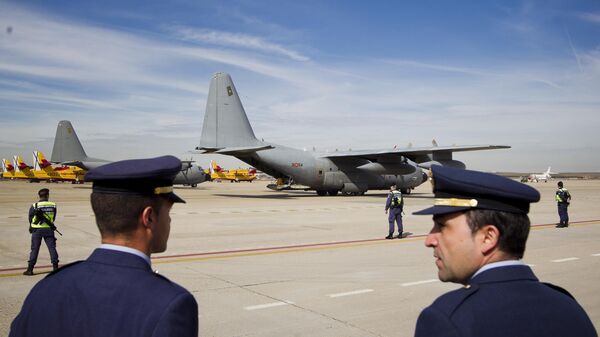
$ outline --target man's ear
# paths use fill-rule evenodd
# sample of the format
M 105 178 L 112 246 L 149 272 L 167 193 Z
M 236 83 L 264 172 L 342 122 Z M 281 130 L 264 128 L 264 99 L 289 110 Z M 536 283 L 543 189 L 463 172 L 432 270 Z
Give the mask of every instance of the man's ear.
M 148 206 L 143 209 L 143 210 L 140 216 L 140 220 L 142 224 L 145 228 L 151 228 L 154 220 L 155 213 L 152 207 Z
M 481 252 L 484 256 L 490 253 L 499 245 L 500 233 L 499 229 L 493 225 L 486 225 L 479 229 L 479 235 L 481 246 Z

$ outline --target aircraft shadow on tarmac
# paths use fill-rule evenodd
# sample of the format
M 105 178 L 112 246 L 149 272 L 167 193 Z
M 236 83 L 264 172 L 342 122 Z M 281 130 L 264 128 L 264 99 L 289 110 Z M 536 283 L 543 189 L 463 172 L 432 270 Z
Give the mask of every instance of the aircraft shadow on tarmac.
M 294 199 L 308 197 L 313 197 L 313 195 L 307 195 L 309 194 L 301 195 L 291 195 L 286 193 L 286 194 L 263 195 L 247 194 L 212 194 L 215 196 L 231 198 L 252 199 L 275 199 L 279 200 L 290 199 Z M 316 194 L 314 197 L 318 197 Z
M 345 196 L 341 195 L 333 197 L 321 196 L 314 194 L 314 192 L 289 192 L 285 193 L 277 192 L 277 194 L 266 195 L 262 194 L 222 194 L 224 193 L 212 194 L 215 196 L 232 198 L 251 199 L 270 199 L 283 200 L 288 199 L 311 198 L 320 198 L 324 199 L 335 198 L 350 198 L 350 196 Z M 434 197 L 429 194 L 412 194 L 404 197 L 408 199 L 430 199 Z M 387 197 L 387 193 L 375 193 L 371 194 L 367 194 L 357 198 L 374 198 L 383 199 Z

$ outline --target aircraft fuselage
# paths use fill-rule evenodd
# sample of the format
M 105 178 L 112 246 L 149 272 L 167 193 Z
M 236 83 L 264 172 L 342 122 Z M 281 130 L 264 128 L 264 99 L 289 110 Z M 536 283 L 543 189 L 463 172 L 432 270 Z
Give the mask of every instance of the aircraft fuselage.
M 408 190 L 416 187 L 427 179 L 426 175 L 420 169 L 415 166 L 411 173 L 403 174 L 379 174 L 357 169 L 361 162 L 370 163 L 365 159 L 356 159 L 342 158 L 334 160 L 326 157 L 320 157 L 313 153 L 273 144 L 269 144 L 275 147 L 272 149 L 255 152 L 246 156 L 236 156 L 241 160 L 276 178 L 292 179 L 295 184 L 308 186 L 310 190 L 325 191 L 338 191 L 348 193 L 361 193 L 371 189 L 386 189 L 395 184 L 401 189 Z

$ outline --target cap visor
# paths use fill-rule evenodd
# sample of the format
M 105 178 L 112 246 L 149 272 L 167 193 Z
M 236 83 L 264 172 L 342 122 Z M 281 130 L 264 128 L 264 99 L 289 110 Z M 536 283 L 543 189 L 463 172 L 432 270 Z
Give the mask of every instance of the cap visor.
M 451 213 L 460 212 L 471 209 L 470 207 L 464 207 L 444 206 L 434 206 L 415 212 L 411 213 L 414 215 L 434 215 L 447 214 Z

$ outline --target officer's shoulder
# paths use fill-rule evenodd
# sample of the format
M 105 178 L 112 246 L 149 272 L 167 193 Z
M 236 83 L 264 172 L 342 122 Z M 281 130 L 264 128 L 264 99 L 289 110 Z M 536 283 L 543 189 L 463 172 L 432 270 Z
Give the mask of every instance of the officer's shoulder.
M 159 282 L 163 284 L 167 288 L 171 288 L 171 289 L 176 291 L 177 292 L 183 292 L 188 293 L 190 292 L 178 284 L 172 281 L 168 278 L 162 275 L 157 272 L 152 273 L 158 278 Z
M 467 300 L 471 296 L 476 293 L 480 288 L 476 285 L 469 285 L 449 292 L 437 298 L 432 305 L 432 306 L 449 316 Z
M 76 261 L 62 266 L 56 270 L 53 271 L 48 274 L 45 278 L 55 275 L 61 272 L 63 272 L 74 266 L 79 264 L 80 263 L 85 261 L 83 260 L 79 260 L 81 261 Z
M 575 299 L 572 294 L 565 289 L 561 287 L 550 283 L 542 282 L 540 282 L 544 285 L 553 290 L 563 294 L 574 300 Z

